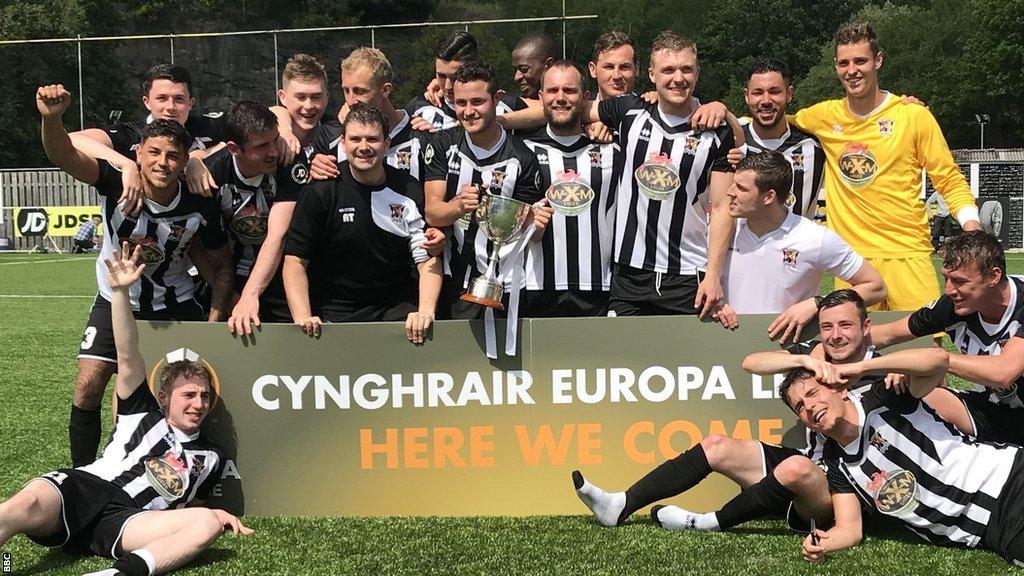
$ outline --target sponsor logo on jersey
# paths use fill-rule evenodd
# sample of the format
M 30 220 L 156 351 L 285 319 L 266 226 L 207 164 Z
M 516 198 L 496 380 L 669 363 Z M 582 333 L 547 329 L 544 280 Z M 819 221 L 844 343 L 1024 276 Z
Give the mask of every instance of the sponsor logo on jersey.
M 343 207 L 336 210 L 340 215 L 341 213 L 342 223 L 349 223 L 354 222 L 355 211 L 355 207 Z
M 670 158 L 665 154 L 653 153 L 645 163 L 638 167 L 634 173 L 640 192 L 652 200 L 665 200 L 671 197 L 678 189 L 682 182 L 676 167 L 672 163 Z
M 799 251 L 795 249 L 789 248 L 783 248 L 782 251 L 782 258 L 783 264 L 788 265 L 793 265 L 797 264 L 798 254 L 799 256 Z
M 140 248 L 140 261 L 148 265 L 158 264 L 164 261 L 165 255 L 163 250 L 156 239 L 134 234 L 126 239 L 130 250 L 133 254 L 137 246 Z
M 238 236 L 240 240 L 252 242 L 262 242 L 266 237 L 268 229 L 268 216 L 251 203 L 238 210 L 230 221 L 229 228 Z
M 871 182 L 876 174 L 878 169 L 877 161 L 866 145 L 858 143 L 848 143 L 839 157 L 838 163 L 842 178 L 853 188 L 862 188 Z
M 882 119 L 877 122 L 880 136 L 891 136 L 893 133 L 894 121 L 891 119 Z
M 645 127 L 641 131 L 639 137 L 639 139 L 645 141 L 649 141 L 651 132 L 650 129 Z
M 566 216 L 576 216 L 585 211 L 592 202 L 595 194 L 589 183 L 572 170 L 555 174 L 554 181 L 546 193 L 546 197 L 555 211 Z
M 165 499 L 173 500 L 180 498 L 185 494 L 190 482 L 188 471 L 180 456 L 172 451 L 167 451 L 164 455 L 157 457 L 152 457 L 145 460 L 146 478 L 152 488 Z
M 543 153 L 538 153 L 537 156 L 537 160 L 539 164 L 543 164 L 545 165 L 549 164 L 549 158 L 547 154 Z
M 299 163 L 294 165 L 290 173 L 291 177 L 295 183 L 302 185 L 307 184 L 311 181 L 311 176 L 308 168 L 303 164 Z
M 876 507 L 881 513 L 893 516 L 904 516 L 914 511 L 917 506 L 918 496 L 918 488 L 915 476 L 909 471 L 903 469 L 892 472 L 877 472 L 872 476 L 867 488 L 869 492 L 874 495 L 874 502 Z
M 404 170 L 411 170 L 411 163 L 412 155 L 410 151 L 406 150 L 400 150 L 395 153 L 395 167 Z

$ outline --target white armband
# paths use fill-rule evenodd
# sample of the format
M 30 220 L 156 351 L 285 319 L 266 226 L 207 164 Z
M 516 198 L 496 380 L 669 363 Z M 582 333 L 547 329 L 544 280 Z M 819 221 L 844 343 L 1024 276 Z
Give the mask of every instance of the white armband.
M 962 228 L 967 222 L 976 221 L 980 223 L 980 216 L 978 207 L 974 204 L 964 207 L 959 210 L 956 215 L 956 218 Z

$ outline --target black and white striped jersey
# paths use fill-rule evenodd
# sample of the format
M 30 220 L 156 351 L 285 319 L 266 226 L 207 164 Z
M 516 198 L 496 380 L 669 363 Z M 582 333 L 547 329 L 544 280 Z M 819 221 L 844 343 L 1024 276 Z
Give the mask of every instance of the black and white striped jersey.
M 1004 344 L 1012 338 L 1024 338 L 1024 276 L 1011 275 L 1007 277 L 1010 284 L 1010 301 L 1001 319 L 995 324 L 988 323 L 976 312 L 966 316 L 956 314 L 951 296 L 944 295 L 927 306 L 913 313 L 907 321 L 911 332 L 918 337 L 945 331 L 949 336 L 953 344 L 963 355 L 1001 355 Z M 1021 393 L 1024 388 L 1024 375 L 1019 375 L 1014 384 L 1014 393 L 1003 397 L 1002 401 L 1017 405 L 1024 399 Z M 1000 397 L 983 386 L 975 384 L 972 392 L 987 395 L 992 402 L 1000 402 Z
M 390 142 L 385 161 L 389 165 L 397 169 L 407 172 L 417 180 L 422 182 L 424 170 L 423 159 L 423 149 L 428 133 L 411 130 L 410 125 L 410 116 L 405 112 L 404 119 L 390 130 Z M 314 146 L 314 154 L 324 154 L 334 157 L 339 164 L 347 159 L 341 142 L 342 136 L 342 128 L 339 123 L 331 122 L 322 124 L 318 132 Z
M 189 152 L 207 149 L 223 141 L 224 118 L 222 111 L 200 115 L 190 115 L 186 121 L 185 127 L 192 139 L 190 145 Z M 146 125 L 154 120 L 151 115 L 143 122 L 128 122 L 118 123 L 105 131 L 110 139 L 114 150 L 128 158 L 135 159 L 135 152 L 141 141 L 143 131 Z
M 724 124 L 714 130 L 699 132 L 692 129 L 687 118 L 676 124 L 661 112 L 656 104 L 646 104 L 637 95 L 624 95 L 598 102 L 601 122 L 618 132 L 623 164 L 616 194 L 615 263 L 633 268 L 680 275 L 696 275 L 696 268 L 707 265 L 708 217 L 710 204 L 709 185 L 712 172 L 732 172 L 726 156 L 734 144 L 734 138 L 730 128 Z
M 825 156 L 820 144 L 815 137 L 790 124 L 786 133 L 780 139 L 763 140 L 754 131 L 748 118 L 740 121 L 743 126 L 748 154 L 754 154 L 769 150 L 777 151 L 784 155 L 793 167 L 794 172 L 792 193 L 787 204 L 794 213 L 813 219 L 817 208 L 817 202 L 824 174 Z
M 859 417 L 859 436 L 847 446 L 841 446 L 834 438 L 826 440 L 823 452 L 829 486 L 832 493 L 855 493 L 868 505 L 887 515 L 898 517 L 915 533 L 927 540 L 938 544 L 974 547 L 980 543 L 1019 450 L 1018 446 L 974 441 L 943 420 L 927 404 L 909 394 L 898 394 L 879 382 L 861 395 L 851 394 L 848 401 L 853 402 Z
M 578 215 L 567 215 L 556 210 L 540 241 L 529 243 L 526 259 L 526 290 L 566 290 L 606 291 L 610 289 L 615 197 L 614 164 L 618 145 L 593 142 L 584 135 L 565 137 L 554 135 L 548 126 L 525 139 L 527 145 L 536 155 L 542 178 L 540 190 L 546 193 L 557 182 L 571 194 L 586 194 L 590 200 L 571 198 L 569 203 L 577 210 L 579 202 L 590 202 Z M 572 174 L 580 179 L 572 183 Z
M 381 185 L 367 186 L 355 180 L 346 160 L 339 167 L 341 175 L 333 180 L 315 181 L 304 187 L 294 210 L 284 249 L 285 253 L 308 261 L 309 295 L 314 312 L 329 302 L 377 303 L 408 294 L 416 285 L 411 273 L 415 265 L 430 258 L 422 246 L 425 240 L 424 203 L 422 185 L 406 172 L 385 165 L 386 179 Z
M 446 130 L 454 127 L 459 123 L 453 105 L 446 100 L 442 101 L 441 107 L 433 106 L 422 94 L 413 98 L 408 104 L 405 110 L 412 117 L 420 117 L 429 122 L 438 130 Z M 496 115 L 503 115 L 509 112 L 525 109 L 528 105 L 521 98 L 510 93 L 500 95 L 496 108 Z
M 138 216 L 123 215 L 118 201 L 123 191 L 121 173 L 104 160 L 98 160 L 99 178 L 95 186 L 103 200 L 102 209 L 105 231 L 101 252 L 96 263 L 96 277 L 101 296 L 109 301 L 111 296 L 104 259 L 113 259 L 113 250 L 121 250 L 121 242 L 128 241 L 130 249 L 141 245 L 141 259 L 146 265 L 141 281 L 130 287 L 130 298 L 134 312 L 162 311 L 168 305 L 193 299 L 194 281 L 187 271 L 193 266 L 187 253 L 194 237 L 198 236 L 209 251 L 221 248 L 227 241 L 216 200 L 188 193 L 183 182 L 179 181 L 177 194 L 166 207 L 146 198 Z
M 218 186 L 216 198 L 230 242 L 236 276 L 248 277 L 256 260 L 260 249 L 267 236 L 270 211 L 273 205 L 280 202 L 295 202 L 298 197 L 299 188 L 306 183 L 308 172 L 304 164 L 279 167 L 274 174 L 261 174 L 247 178 L 242 175 L 232 154 L 225 148 L 205 158 L 204 162 Z M 241 286 L 236 286 L 237 290 L 241 291 Z
M 446 181 L 445 201 L 449 201 L 460 193 L 463 186 L 477 184 L 481 189 L 481 193 L 500 195 L 532 204 L 541 199 L 542 176 L 538 168 L 536 157 L 523 141 L 502 131 L 499 142 L 490 150 L 482 151 L 471 143 L 469 137 L 460 126 L 452 129 L 438 132 L 425 149 L 426 181 Z M 444 272 L 466 285 L 469 279 L 484 274 L 492 244 L 484 233 L 479 233 L 477 221 L 474 214 L 465 229 L 457 223 L 451 227 L 451 242 L 446 243 L 444 258 Z M 511 264 L 499 261 L 499 275 Z
M 142 509 L 159 510 L 183 507 L 194 500 L 205 500 L 219 480 L 224 461 L 221 450 L 198 431 L 189 435 L 174 427 L 168 422 L 149 388 L 148 383 L 144 381 L 129 398 L 117 400 L 118 417 L 112 434 L 99 460 L 78 469 L 110 482 L 121 489 Z

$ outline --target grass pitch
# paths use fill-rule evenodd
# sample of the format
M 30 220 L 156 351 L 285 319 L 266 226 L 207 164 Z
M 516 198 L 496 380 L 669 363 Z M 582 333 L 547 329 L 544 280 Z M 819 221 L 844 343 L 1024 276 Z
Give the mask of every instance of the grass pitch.
M 876 526 L 861 547 L 833 555 L 825 564 L 813 567 L 800 559 L 799 538 L 778 521 L 755 522 L 725 533 L 681 534 L 661 530 L 641 513 L 625 526 L 615 529 L 600 528 L 589 516 L 513 518 L 322 518 L 246 517 L 256 534 L 247 538 L 225 535 L 192 566 L 177 573 L 188 575 L 417 574 L 705 574 L 724 575 L 769 574 L 813 574 L 847 576 L 854 574 L 986 574 L 1021 573 L 990 552 L 936 548 L 893 526 Z M 83 256 L 0 254 L 0 498 L 8 498 L 34 476 L 69 464 L 67 422 L 76 371 L 74 357 L 95 288 L 93 257 Z M 74 575 L 109 567 L 109 560 L 76 557 L 40 548 L 19 535 L 2 548 L 12 555 L 14 574 Z M 1024 273 L 1024 255 L 1007 255 L 1010 273 Z M 563 485 L 551 487 L 574 499 L 568 476 Z

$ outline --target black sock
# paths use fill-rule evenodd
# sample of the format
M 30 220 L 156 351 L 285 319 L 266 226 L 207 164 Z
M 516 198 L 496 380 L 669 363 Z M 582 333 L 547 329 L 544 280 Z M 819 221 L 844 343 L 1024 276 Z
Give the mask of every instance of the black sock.
M 626 492 L 625 507 L 619 519 L 620 523 L 641 508 L 650 504 L 679 494 L 695 486 L 712 472 L 702 445 L 698 443 L 687 451 L 674 458 L 663 463 L 632 485 Z
M 763 517 L 781 511 L 793 499 L 794 495 L 792 491 L 782 485 L 773 474 L 769 473 L 764 479 L 745 490 L 724 505 L 717 513 L 719 524 L 723 530 L 739 525 L 748 521 Z
M 139 556 L 133 553 L 128 553 L 113 564 L 112 568 L 121 572 L 126 576 L 150 576 L 149 568 L 144 560 Z
M 73 468 L 90 464 L 95 461 L 100 441 L 102 423 L 100 409 L 86 409 L 73 405 L 70 414 L 69 429 L 70 449 Z

